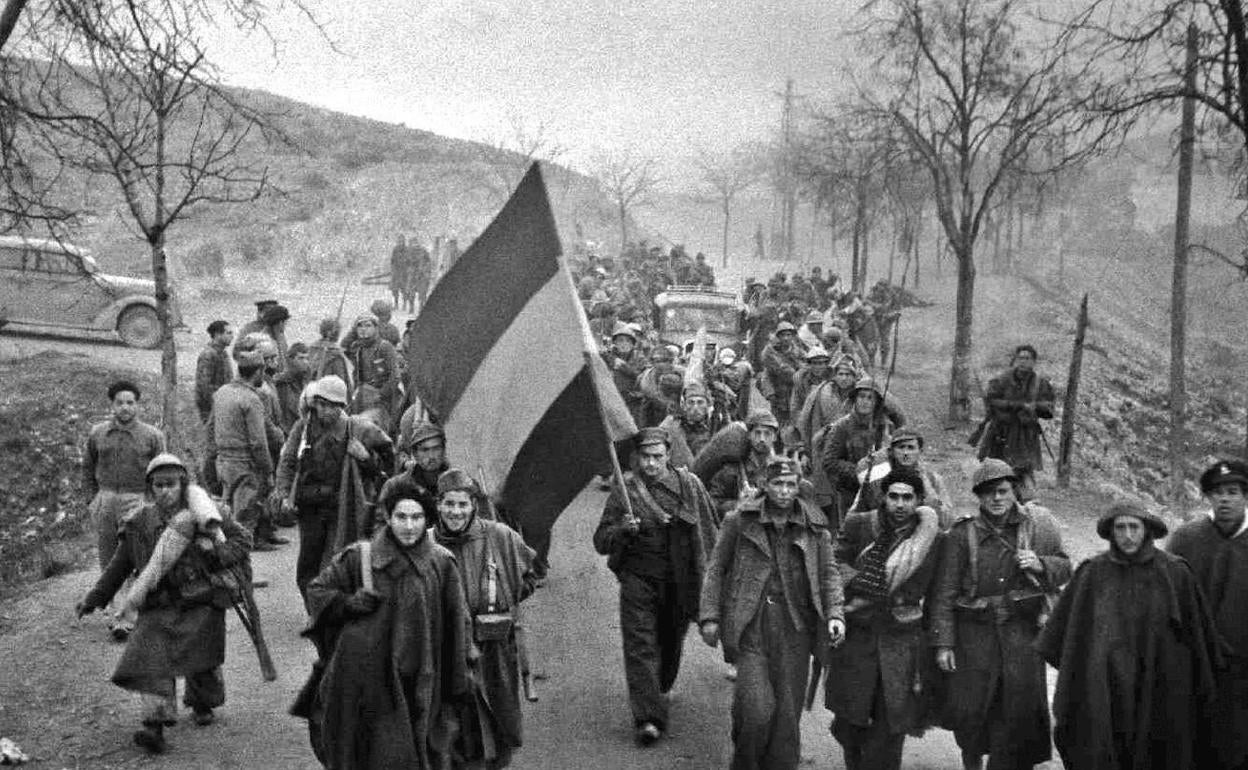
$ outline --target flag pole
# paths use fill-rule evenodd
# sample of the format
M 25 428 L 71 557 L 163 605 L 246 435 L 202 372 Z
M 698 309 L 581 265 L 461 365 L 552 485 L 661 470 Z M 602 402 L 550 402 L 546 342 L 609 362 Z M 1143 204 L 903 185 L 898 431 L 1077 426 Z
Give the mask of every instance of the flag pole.
M 612 439 L 605 410 L 600 398 L 595 397 L 595 403 L 601 423 L 606 430 L 606 442 L 612 465 L 613 478 L 619 490 L 625 509 L 627 522 L 632 523 L 638 521 L 632 507 L 625 482 L 625 478 L 615 445 Z M 584 354 L 590 377 L 597 381 L 591 356 L 597 355 L 596 353 L 586 350 Z M 596 396 L 598 388 L 594 387 Z

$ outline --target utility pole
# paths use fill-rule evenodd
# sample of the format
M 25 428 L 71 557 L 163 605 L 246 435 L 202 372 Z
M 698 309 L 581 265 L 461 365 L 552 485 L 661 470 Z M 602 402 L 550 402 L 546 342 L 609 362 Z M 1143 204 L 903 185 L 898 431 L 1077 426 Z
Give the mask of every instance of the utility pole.
M 782 112 L 781 129 L 781 149 L 779 161 L 779 183 L 780 211 L 779 232 L 773 240 L 777 242 L 782 259 L 787 262 L 793 258 L 796 238 L 795 225 L 796 195 L 796 182 L 793 170 L 793 81 L 790 77 L 786 82 Z
M 1193 157 L 1195 137 L 1195 108 L 1197 33 L 1195 25 L 1190 23 L 1187 30 L 1183 101 L 1179 153 L 1171 308 L 1170 410 L 1171 415 L 1170 448 L 1171 501 L 1177 506 L 1184 502 L 1187 446 L 1185 419 L 1186 406 L 1185 369 L 1187 267 L 1188 259 Z

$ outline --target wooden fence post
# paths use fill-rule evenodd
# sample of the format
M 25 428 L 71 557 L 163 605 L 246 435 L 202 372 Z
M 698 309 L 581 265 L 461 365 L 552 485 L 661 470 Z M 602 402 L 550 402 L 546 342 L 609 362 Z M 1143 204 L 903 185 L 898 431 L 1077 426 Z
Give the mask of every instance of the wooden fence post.
M 1073 437 L 1077 404 L 1077 399 L 1086 331 L 1088 324 L 1088 294 L 1084 293 L 1082 300 L 1077 324 L 1073 351 L 1064 398 L 1058 460 L 1056 474 L 1058 487 L 1067 488 L 1070 482 L 1070 457 L 1073 446 Z

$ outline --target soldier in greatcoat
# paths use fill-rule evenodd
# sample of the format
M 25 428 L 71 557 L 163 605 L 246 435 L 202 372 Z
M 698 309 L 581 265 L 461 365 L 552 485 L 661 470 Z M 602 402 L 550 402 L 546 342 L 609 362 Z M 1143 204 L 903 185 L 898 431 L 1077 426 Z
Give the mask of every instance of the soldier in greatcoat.
M 834 562 L 832 537 L 821 510 L 799 497 L 799 469 L 794 461 L 778 457 L 767 466 L 765 494 L 742 503 L 726 517 L 706 571 L 699 613 L 699 628 L 704 641 L 713 648 L 722 642 L 725 660 L 737 666 L 732 706 L 733 770 L 795 770 L 800 762 L 800 718 L 812 653 L 825 659 L 828 646 L 838 645 L 845 635 L 842 584 Z
M 1034 370 L 1038 354 L 1033 346 L 1025 344 L 1016 347 L 1010 369 L 990 381 L 984 395 L 987 423 L 979 447 L 979 458 L 999 458 L 1016 467 L 1025 466 L 1034 471 L 1044 469 L 1041 447 L 1043 429 L 1039 421 L 1053 418 L 1054 392 L 1049 380 Z
M 1014 489 L 1017 480 L 1010 465 L 994 458 L 981 463 L 972 477 L 972 489 L 980 504 L 976 514 L 956 522 L 944 540 L 931 612 L 931 629 L 937 667 L 945 674 L 944 725 L 955 732 L 965 770 L 978 770 L 987 754 L 989 770 L 1020 770 L 1047 761 L 1051 756 L 1049 707 L 1044 662 L 1034 645 L 1048 601 L 1070 577 L 1071 567 L 1055 518 L 1036 507 L 1018 505 Z
M 192 708 L 196 725 L 204 726 L 214 722 L 214 710 L 225 702 L 224 682 L 220 668 L 225 659 L 226 609 L 232 605 L 229 585 L 249 575 L 250 536 L 241 526 L 226 518 L 211 536 L 198 537 L 193 529 L 183 534 L 195 543 L 186 548 L 139 606 L 135 627 L 113 675 L 113 684 L 142 695 L 142 729 L 134 733 L 134 742 L 154 754 L 166 751 L 164 727 L 175 723 L 177 710 L 176 677 L 185 677 L 184 703 Z M 143 507 L 124 521 L 117 548 L 104 573 L 76 608 L 79 618 L 106 605 L 128 577 L 142 571 L 152 557 L 161 533 L 188 504 L 189 475 L 184 464 L 173 454 L 158 454 L 146 467 L 147 500 Z
M 938 557 L 939 520 L 935 511 L 924 505 L 925 482 L 912 468 L 896 467 L 880 480 L 881 498 L 878 509 L 850 513 L 837 536 L 835 555 L 845 589 L 846 643 L 830 654 L 826 685 L 826 705 L 836 716 L 831 730 L 843 749 L 847 770 L 898 770 L 906 734 L 922 725 L 926 700 L 923 663 L 927 649 L 924 627 L 925 608 Z
M 1225 665 L 1215 672 L 1217 695 L 1210 728 L 1211 740 L 1201 757 L 1200 767 L 1215 770 L 1238 770 L 1248 767 L 1248 533 L 1248 519 L 1245 514 L 1248 497 L 1248 465 L 1238 460 L 1223 460 L 1212 465 L 1200 476 L 1200 487 L 1212 509 L 1208 513 L 1183 524 L 1169 538 L 1166 550 L 1188 561 L 1209 604 L 1223 648 Z

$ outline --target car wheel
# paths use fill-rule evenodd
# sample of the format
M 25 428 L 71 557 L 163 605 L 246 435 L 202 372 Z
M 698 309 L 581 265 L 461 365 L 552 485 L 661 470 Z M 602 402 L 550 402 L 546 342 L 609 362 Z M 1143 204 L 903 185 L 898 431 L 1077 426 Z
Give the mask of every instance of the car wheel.
M 119 336 L 126 345 L 139 348 L 155 348 L 161 341 L 161 328 L 155 310 L 145 305 L 132 305 L 124 310 L 118 318 L 117 329 Z

